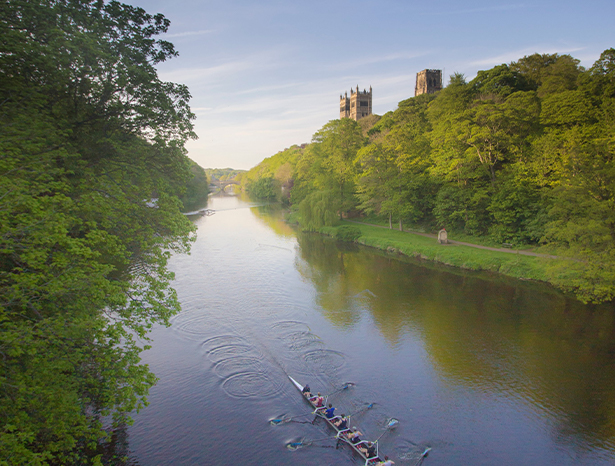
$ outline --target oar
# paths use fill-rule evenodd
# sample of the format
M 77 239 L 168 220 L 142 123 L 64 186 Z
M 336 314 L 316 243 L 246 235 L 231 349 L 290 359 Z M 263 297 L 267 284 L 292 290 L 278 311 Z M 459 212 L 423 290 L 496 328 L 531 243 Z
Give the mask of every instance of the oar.
M 374 444 L 378 442 L 382 437 L 384 435 L 399 424 L 399 420 L 393 418 L 388 421 L 388 422 L 386 426 L 385 431 L 373 442 Z
M 287 448 L 291 448 L 296 449 L 302 446 L 308 446 L 315 442 L 337 438 L 335 437 L 330 436 L 318 439 L 308 440 L 297 442 L 291 442 L 287 444 Z
M 352 413 L 347 416 L 349 418 L 365 410 L 370 409 L 374 406 L 375 403 L 371 403 Z
M 415 464 L 415 466 L 417 466 L 422 463 L 422 462 L 431 450 L 431 448 L 430 447 L 426 447 L 422 454 L 420 456 Z
M 346 382 L 342 387 L 327 395 L 325 395 L 325 398 L 327 398 L 344 390 L 350 387 L 352 387 L 356 385 L 355 383 L 351 382 Z
M 290 417 L 289 418 L 285 417 L 271 420 L 270 423 L 273 425 L 278 425 L 282 423 L 292 422 L 291 421 L 297 418 L 308 416 L 313 414 L 313 412 L 309 412 L 304 414 Z

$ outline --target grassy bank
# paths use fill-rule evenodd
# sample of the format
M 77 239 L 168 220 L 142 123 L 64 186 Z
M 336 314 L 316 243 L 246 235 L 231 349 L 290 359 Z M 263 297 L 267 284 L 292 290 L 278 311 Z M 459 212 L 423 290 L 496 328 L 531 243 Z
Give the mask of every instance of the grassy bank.
M 360 230 L 360 235 L 355 239 L 356 243 L 412 257 L 417 257 L 451 266 L 469 270 L 494 272 L 520 279 L 547 281 L 546 268 L 547 262 L 553 259 L 480 249 L 468 246 L 453 244 L 444 245 L 438 244 L 435 238 L 426 237 L 396 230 L 391 230 L 370 225 L 341 222 L 337 226 L 321 228 L 320 233 L 336 237 L 337 229 L 344 225 L 352 225 Z

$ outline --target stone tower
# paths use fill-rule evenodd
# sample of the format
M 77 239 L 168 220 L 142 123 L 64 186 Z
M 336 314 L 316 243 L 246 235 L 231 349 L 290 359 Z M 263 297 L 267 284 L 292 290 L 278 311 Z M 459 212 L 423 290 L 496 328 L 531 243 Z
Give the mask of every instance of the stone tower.
M 345 118 L 350 118 L 356 121 L 362 118 L 372 114 L 372 90 L 371 85 L 368 92 L 364 89 L 361 93 L 357 84 L 356 90 L 351 89 L 351 94 L 349 98 L 346 92 L 344 96 L 340 95 L 340 119 Z
M 426 69 L 418 73 L 417 72 L 415 91 L 415 96 L 422 94 L 432 94 L 442 89 L 442 71 L 433 69 Z

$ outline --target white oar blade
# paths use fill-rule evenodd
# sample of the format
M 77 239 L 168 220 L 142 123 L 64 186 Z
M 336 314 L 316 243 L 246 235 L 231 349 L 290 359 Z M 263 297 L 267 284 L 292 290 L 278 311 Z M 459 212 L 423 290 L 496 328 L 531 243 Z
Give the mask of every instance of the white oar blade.
M 390 429 L 394 428 L 399 424 L 399 420 L 392 418 L 394 419 L 389 420 L 389 421 L 387 424 L 387 429 Z

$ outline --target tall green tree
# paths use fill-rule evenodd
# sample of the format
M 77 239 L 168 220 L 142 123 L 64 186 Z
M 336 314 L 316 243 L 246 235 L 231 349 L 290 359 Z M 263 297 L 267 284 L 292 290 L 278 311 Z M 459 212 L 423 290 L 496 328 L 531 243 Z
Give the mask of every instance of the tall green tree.
M 334 187 L 337 199 L 340 219 L 345 211 L 346 212 L 355 206 L 355 201 L 354 197 L 356 172 L 354 162 L 358 151 L 365 142 L 360 126 L 355 120 L 346 118 L 339 120 L 332 120 L 314 134 L 312 144 L 318 156 L 322 158 L 322 166 L 327 172 L 328 178 Z
M 156 378 L 138 361 L 143 339 L 154 323 L 166 324 L 179 307 L 166 263 L 171 253 L 188 250 L 193 227 L 180 212 L 181 203 L 177 197 L 190 178 L 190 165 L 182 145 L 193 136 L 188 88 L 159 80 L 154 65 L 176 55 L 172 44 L 154 38 L 167 30 L 169 23 L 162 15 L 148 15 L 144 10 L 116 2 L 77 0 L 17 0 L 0 4 L 0 173 L 0 403 L 0 464 L 96 464 L 95 445 L 107 437 L 100 419 L 112 413 L 117 420 L 146 403 L 146 393 Z

